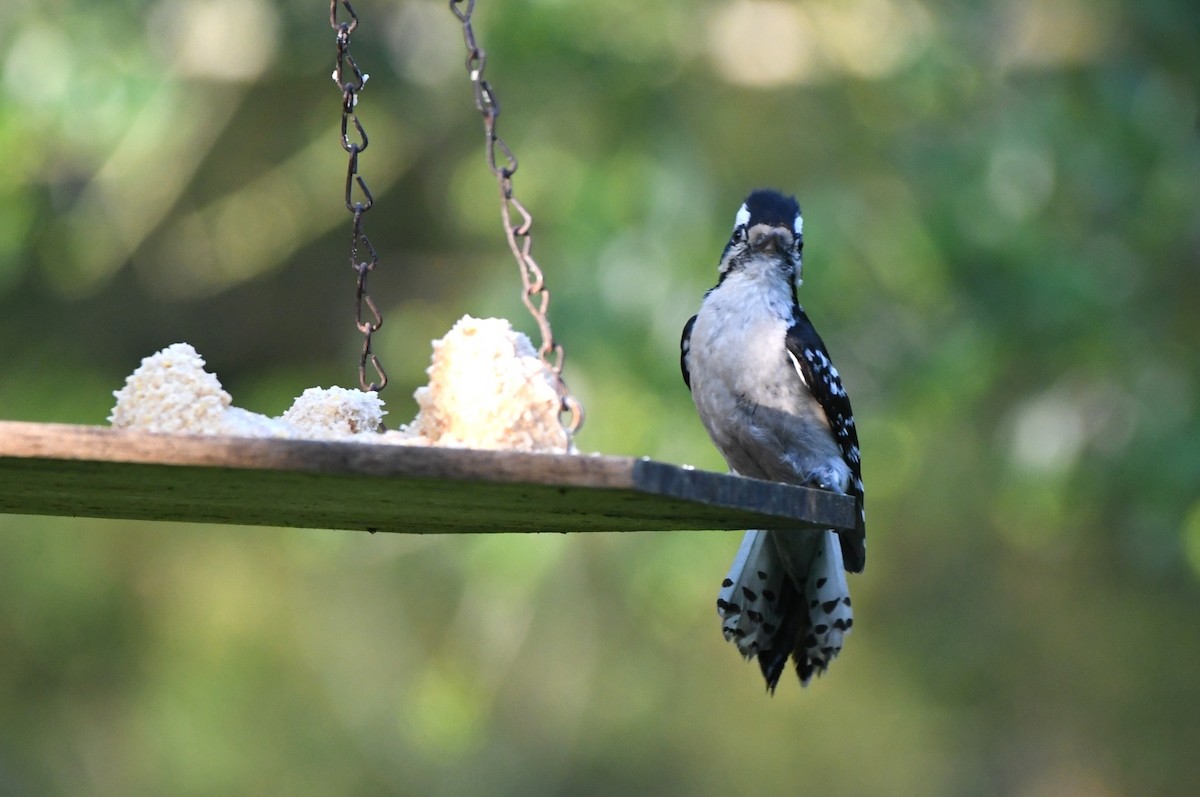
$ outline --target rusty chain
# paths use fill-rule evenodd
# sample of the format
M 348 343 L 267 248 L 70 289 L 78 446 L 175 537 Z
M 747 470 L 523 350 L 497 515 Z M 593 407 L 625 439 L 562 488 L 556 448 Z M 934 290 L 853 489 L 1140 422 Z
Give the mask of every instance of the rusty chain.
M 514 196 L 512 178 L 518 167 L 518 159 L 496 130 L 500 108 L 498 99 L 484 75 L 487 54 L 477 44 L 472 23 L 475 0 L 449 0 L 449 7 L 461 23 L 467 52 L 466 67 L 474 93 L 476 107 L 483 119 L 486 142 L 487 163 L 498 181 L 501 197 L 501 214 L 508 243 L 519 268 L 523 285 L 522 299 L 540 329 L 541 344 L 538 350 L 540 359 L 554 374 L 561 407 L 560 415 L 569 415 L 569 420 L 562 423 L 569 436 L 581 427 L 584 416 L 582 404 L 569 391 L 562 376 L 565 353 L 562 345 L 556 342 L 553 336 L 548 316 L 550 293 L 545 284 L 543 273 L 531 254 L 533 216 Z M 514 212 L 519 218 L 518 224 L 512 222 Z M 504 162 L 498 163 L 497 151 Z
M 350 263 L 357 276 L 355 311 L 356 325 L 364 338 L 359 363 L 359 383 L 363 391 L 380 391 L 386 386 L 388 379 L 378 358 L 372 350 L 372 335 L 382 327 L 383 317 L 367 289 L 367 276 L 378 263 L 377 253 L 363 229 L 363 216 L 373 207 L 373 198 L 363 178 L 358 171 L 358 156 L 368 147 L 368 137 L 355 111 L 359 95 L 370 76 L 360 70 L 350 52 L 350 35 L 357 28 L 358 18 L 348 0 L 330 0 L 330 24 L 336 33 L 337 59 L 333 79 L 342 93 L 341 146 L 349 155 L 345 186 L 345 205 L 353 217 Z M 378 379 L 368 383 L 366 375 L 369 360 Z M 338 5 L 344 8 L 350 20 L 338 21 Z M 364 304 L 369 312 L 369 320 L 364 320 Z M 362 199 L 355 199 L 355 184 L 361 195 Z M 360 249 L 366 257 L 360 260 Z

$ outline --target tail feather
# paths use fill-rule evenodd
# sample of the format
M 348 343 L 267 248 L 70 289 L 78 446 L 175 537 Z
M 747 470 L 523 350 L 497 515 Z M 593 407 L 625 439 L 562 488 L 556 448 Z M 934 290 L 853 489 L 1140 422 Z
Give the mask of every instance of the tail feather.
M 771 641 L 770 647 L 763 650 L 758 654 L 758 662 L 769 691 L 773 693 L 786 668 L 789 657 L 794 655 L 797 640 L 808 623 L 807 614 L 804 610 L 804 598 L 789 579 L 785 578 L 780 601 L 778 605 L 779 615 L 782 619 L 779 631 Z M 813 674 L 811 665 L 797 658 L 796 661 L 802 685 L 806 685 Z
M 854 622 L 840 544 L 836 532 L 828 531 L 818 534 L 808 532 L 751 530 L 747 532 L 716 600 L 725 638 L 733 642 L 746 659 L 757 657 L 769 690 L 774 690 L 790 656 L 794 661 L 800 681 L 805 687 L 814 675 L 823 673 L 842 648 L 844 637 Z
M 802 639 L 797 639 L 794 655 L 802 683 L 806 685 L 814 670 L 818 674 L 823 673 L 842 648 L 845 635 L 853 625 L 851 602 L 843 561 L 843 556 L 838 535 L 832 531 L 826 531 L 816 549 L 804 583 L 804 588 L 809 626 Z
M 746 532 L 727 577 L 722 583 L 717 602 L 717 606 L 726 640 L 734 642 L 743 656 L 749 659 L 771 647 L 779 632 L 780 614 L 778 603 L 786 584 L 786 573 L 766 531 L 751 530 Z

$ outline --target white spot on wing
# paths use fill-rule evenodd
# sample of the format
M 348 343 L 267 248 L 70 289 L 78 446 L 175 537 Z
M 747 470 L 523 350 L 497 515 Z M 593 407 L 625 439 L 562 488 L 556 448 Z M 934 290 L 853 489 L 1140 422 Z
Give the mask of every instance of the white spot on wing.
M 799 362 L 794 354 L 788 349 L 788 355 L 793 365 L 795 370 L 801 381 L 808 388 L 808 383 L 804 376 L 804 374 Z
M 735 227 L 738 227 L 748 225 L 750 220 L 750 213 L 746 204 L 743 203 L 735 216 Z

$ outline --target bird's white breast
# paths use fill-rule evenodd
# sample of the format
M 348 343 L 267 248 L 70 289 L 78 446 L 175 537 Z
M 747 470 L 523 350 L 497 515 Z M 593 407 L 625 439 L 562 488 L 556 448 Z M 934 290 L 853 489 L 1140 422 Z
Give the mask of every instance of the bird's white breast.
M 690 360 L 693 381 L 699 385 L 698 401 L 713 402 L 747 400 L 776 405 L 778 400 L 805 388 L 787 361 L 785 338 L 792 321 L 792 298 L 790 285 L 778 275 L 770 273 L 774 267 L 768 263 L 762 268 L 745 267 L 727 277 L 718 288 L 707 295 L 698 314 L 692 334 Z M 711 406 L 721 416 L 719 406 Z M 774 401 L 771 394 L 778 391 Z
M 794 320 L 792 287 L 767 259 L 752 261 L 730 275 L 705 298 L 693 327 L 688 354 L 692 395 L 704 425 L 732 468 L 745 475 L 789 481 L 829 470 L 831 461 L 838 472 L 835 481 L 844 482 L 840 454 L 820 405 L 813 398 L 786 350 L 786 334 Z

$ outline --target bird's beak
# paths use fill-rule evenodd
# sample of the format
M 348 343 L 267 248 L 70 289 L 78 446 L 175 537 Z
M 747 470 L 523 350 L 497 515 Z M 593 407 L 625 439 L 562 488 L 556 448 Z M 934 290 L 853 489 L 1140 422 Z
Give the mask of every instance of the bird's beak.
M 765 224 L 757 224 L 748 231 L 747 239 L 751 249 L 765 253 L 777 254 L 791 249 L 794 239 L 794 233 L 786 227 L 780 226 L 772 226 Z

